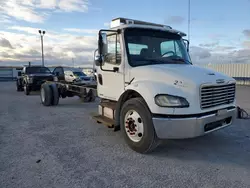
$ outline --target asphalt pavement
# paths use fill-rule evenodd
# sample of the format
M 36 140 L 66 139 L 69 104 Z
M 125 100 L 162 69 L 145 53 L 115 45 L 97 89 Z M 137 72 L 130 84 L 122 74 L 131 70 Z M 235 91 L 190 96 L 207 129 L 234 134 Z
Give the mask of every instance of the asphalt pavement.
M 126 145 L 120 132 L 114 132 L 103 125 L 97 123 L 91 118 L 90 113 L 97 110 L 97 103 L 81 103 L 77 97 L 60 100 L 59 105 L 55 107 L 45 107 L 41 105 L 39 96 L 35 94 L 26 97 L 23 92 L 16 92 L 14 82 L 0 82 L 0 188 L 77 188 L 106 187 L 123 188 L 127 187 L 140 188 L 175 187 L 220 188 L 239 188 L 250 187 L 250 120 L 238 120 L 230 127 L 200 138 L 175 141 L 166 141 L 151 154 L 143 155 L 134 152 Z M 237 87 L 237 103 L 250 113 L 250 87 Z

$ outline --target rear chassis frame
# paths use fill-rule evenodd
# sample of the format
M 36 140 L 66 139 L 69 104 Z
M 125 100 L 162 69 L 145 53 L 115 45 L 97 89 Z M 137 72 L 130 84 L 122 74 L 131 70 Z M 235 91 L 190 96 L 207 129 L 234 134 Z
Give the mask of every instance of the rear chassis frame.
M 59 96 L 59 98 L 73 97 L 76 96 L 80 97 L 84 102 L 93 102 L 97 94 L 97 85 L 74 85 L 73 83 L 69 83 L 61 81 L 47 81 L 42 84 L 55 84 L 58 90 Z M 94 99 L 90 100 L 89 101 L 89 96 L 94 96 Z

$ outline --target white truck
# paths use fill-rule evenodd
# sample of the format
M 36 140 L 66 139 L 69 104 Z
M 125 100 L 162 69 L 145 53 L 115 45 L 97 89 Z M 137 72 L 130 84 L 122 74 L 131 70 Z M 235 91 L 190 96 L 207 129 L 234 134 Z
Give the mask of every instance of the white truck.
M 70 68 L 72 69 L 67 69 L 64 71 L 65 77 L 65 81 L 69 83 L 72 83 L 76 85 L 92 85 L 96 84 L 93 82 L 95 82 L 94 77 L 88 76 L 80 69 L 74 68 Z
M 116 18 L 111 21 L 111 28 L 106 30 L 100 30 L 98 36 L 98 50 L 95 51 L 94 62 L 96 71 L 97 87 L 97 94 L 101 100 L 98 106 L 98 114 L 93 116 L 97 121 L 113 127 L 115 131 L 122 130 L 126 142 L 130 148 L 139 153 L 147 153 L 152 151 L 158 144 L 160 139 L 180 139 L 198 137 L 226 127 L 233 123 L 236 117 L 237 111 L 235 97 L 236 83 L 234 79 L 223 74 L 193 65 L 189 55 L 189 42 L 184 38 L 186 34 L 169 26 L 124 18 Z

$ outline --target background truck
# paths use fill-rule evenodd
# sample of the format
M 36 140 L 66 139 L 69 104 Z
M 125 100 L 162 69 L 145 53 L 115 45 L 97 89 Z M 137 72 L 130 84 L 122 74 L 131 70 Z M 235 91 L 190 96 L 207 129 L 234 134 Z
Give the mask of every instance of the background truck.
M 52 81 L 54 80 L 54 76 L 48 68 L 43 66 L 35 66 L 27 65 L 29 66 L 24 66 L 22 72 L 18 72 L 18 76 L 16 82 L 16 90 L 19 91 L 25 91 L 23 92 L 27 95 L 29 95 L 31 91 L 35 91 L 40 90 L 41 85 L 46 81 Z
M 198 137 L 226 127 L 232 124 L 236 116 L 236 111 L 235 90 L 236 84 L 234 79 L 223 74 L 199 67 L 192 64 L 189 54 L 189 41 L 183 38 L 186 34 L 169 26 L 124 18 L 117 18 L 111 21 L 111 28 L 107 30 L 100 30 L 98 36 L 98 50 L 95 51 L 94 58 L 94 62 L 95 76 L 97 80 L 97 94 L 100 99 L 98 106 L 98 113 L 92 116 L 100 123 L 106 124 L 111 127 L 116 131 L 121 130 L 125 140 L 129 147 L 135 151 L 141 153 L 147 153 L 152 151 L 158 146 L 160 139 L 180 139 Z M 41 86 L 46 89 L 52 83 L 48 83 Z M 50 92 L 44 94 L 49 101 Z
M 96 81 L 94 77 L 92 76 L 87 76 L 81 69 L 77 68 L 66 68 L 59 66 L 61 67 L 56 67 L 53 71 L 53 73 L 54 75 L 58 75 L 58 77 L 60 81 L 64 81 L 68 83 L 71 83 L 75 85 L 95 85 L 96 83 Z

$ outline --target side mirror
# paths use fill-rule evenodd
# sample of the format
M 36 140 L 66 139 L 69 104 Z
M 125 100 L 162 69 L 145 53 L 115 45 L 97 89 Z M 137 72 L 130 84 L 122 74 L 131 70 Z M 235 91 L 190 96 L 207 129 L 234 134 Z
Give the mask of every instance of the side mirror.
M 94 55 L 94 62 L 96 66 L 100 66 L 103 65 L 103 61 L 102 56 L 100 56 L 99 54 L 95 54 L 98 53 L 96 52 L 100 50 L 95 50 Z
M 106 33 L 102 33 L 100 30 L 99 34 L 98 43 L 98 53 L 101 55 L 103 55 L 107 53 L 107 35 Z
M 59 76 L 59 72 L 55 72 L 54 74 L 58 77 Z
M 184 42 L 186 46 L 187 50 L 188 53 L 189 51 L 189 41 L 187 39 L 183 39 Z

